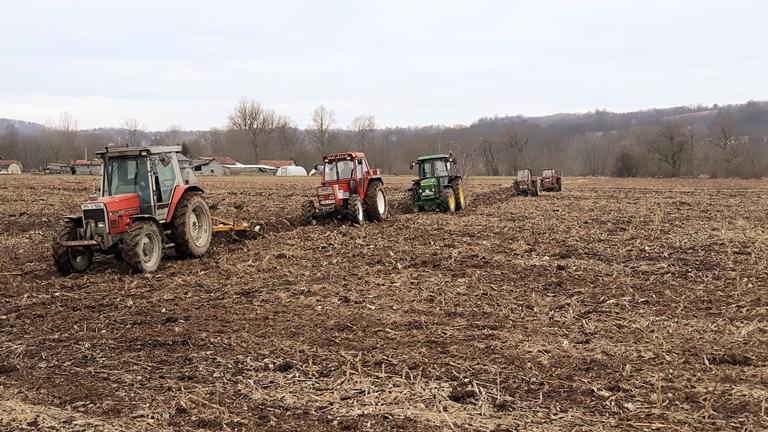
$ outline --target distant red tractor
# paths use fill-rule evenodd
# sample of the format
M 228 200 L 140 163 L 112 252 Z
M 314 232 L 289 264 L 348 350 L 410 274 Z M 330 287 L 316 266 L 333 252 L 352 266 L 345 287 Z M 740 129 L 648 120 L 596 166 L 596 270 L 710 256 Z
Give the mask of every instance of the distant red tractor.
M 108 148 L 97 153 L 103 160 L 103 171 L 100 197 L 81 205 L 81 214 L 66 216 L 64 226 L 53 239 L 52 258 L 59 273 L 63 275 L 85 272 L 91 264 L 95 253 L 108 254 L 125 261 L 132 271 L 141 273 L 152 272 L 159 267 L 164 246 L 173 246 L 179 257 L 202 257 L 208 249 L 214 232 L 251 230 L 248 225 L 223 224 L 215 226 L 201 188 L 192 184 L 182 176 L 177 157 L 181 150 L 180 146 L 162 147 L 142 147 Z
M 544 169 L 542 175 L 540 179 L 540 190 L 548 192 L 562 192 L 562 179 L 560 174 L 558 170 L 552 169 Z
M 386 220 L 388 213 L 388 204 L 383 185 L 383 180 L 379 169 L 371 169 L 363 152 L 344 152 L 323 157 L 323 163 L 321 185 L 317 190 L 317 200 L 308 200 L 303 203 L 301 209 L 301 216 L 305 223 L 311 223 L 316 220 L 330 218 L 342 218 L 347 219 L 356 224 L 361 224 L 365 221 L 378 222 Z

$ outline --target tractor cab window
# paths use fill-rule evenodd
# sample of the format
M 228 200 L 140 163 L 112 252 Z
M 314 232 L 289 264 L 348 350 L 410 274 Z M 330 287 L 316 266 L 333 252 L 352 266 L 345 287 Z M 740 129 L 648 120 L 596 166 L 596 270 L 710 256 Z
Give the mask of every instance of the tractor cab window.
M 341 160 L 333 162 L 326 162 L 323 172 L 324 172 L 324 180 L 335 180 L 352 178 L 355 167 L 354 161 L 350 160 Z
M 364 167 L 363 160 L 361 159 L 357 159 L 356 164 L 356 176 L 357 178 L 361 178 L 363 177 L 365 168 Z
M 522 170 L 517 172 L 517 179 L 520 181 L 527 181 L 528 179 L 528 171 L 526 170 Z
M 176 182 L 176 175 L 174 167 L 172 163 L 165 165 L 159 160 L 157 160 L 155 169 L 156 177 L 156 187 L 161 192 L 157 202 L 165 203 L 170 201 Z
M 147 163 L 147 159 L 143 158 L 119 158 L 117 159 L 109 159 L 106 174 L 109 196 L 130 193 L 134 193 L 138 194 L 141 206 L 142 213 L 147 214 L 151 214 L 152 202 Z
M 448 168 L 446 164 L 446 161 L 442 160 L 435 160 L 434 163 L 435 176 L 438 177 L 444 177 L 449 175 Z
M 554 170 L 544 170 L 543 175 L 543 176 L 547 177 L 556 175 L 554 173 Z
M 424 161 L 419 164 L 420 176 L 421 178 L 425 178 L 434 177 L 434 174 L 433 165 L 431 161 Z

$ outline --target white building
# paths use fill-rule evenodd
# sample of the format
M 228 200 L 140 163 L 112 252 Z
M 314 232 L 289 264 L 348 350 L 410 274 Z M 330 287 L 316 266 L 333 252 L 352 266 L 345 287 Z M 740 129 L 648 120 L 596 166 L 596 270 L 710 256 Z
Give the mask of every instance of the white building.
M 20 161 L 14 160 L 6 160 L 0 159 L 0 174 L 13 174 L 17 175 L 22 173 L 23 167 Z

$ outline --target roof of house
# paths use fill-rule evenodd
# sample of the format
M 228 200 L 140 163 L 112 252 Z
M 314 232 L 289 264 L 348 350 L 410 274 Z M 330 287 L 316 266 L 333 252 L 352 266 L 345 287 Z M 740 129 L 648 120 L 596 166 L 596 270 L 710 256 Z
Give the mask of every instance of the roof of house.
M 20 162 L 16 160 L 8 160 L 0 159 L 0 166 L 9 166 L 13 164 L 20 164 Z
M 295 161 L 293 160 L 259 160 L 256 165 L 264 165 L 278 168 L 284 166 L 295 166 Z
M 220 163 L 223 164 L 232 165 L 237 164 L 237 161 L 228 156 L 204 156 L 199 158 L 202 160 L 215 160 Z

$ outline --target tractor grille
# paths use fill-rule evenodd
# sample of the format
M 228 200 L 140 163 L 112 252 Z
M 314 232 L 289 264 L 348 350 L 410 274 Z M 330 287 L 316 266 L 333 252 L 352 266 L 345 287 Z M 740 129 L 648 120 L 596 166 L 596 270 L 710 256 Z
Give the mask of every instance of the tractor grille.
M 83 209 L 83 220 L 93 220 L 97 224 L 101 222 L 102 223 L 106 224 L 106 212 L 104 208 L 99 209 Z

